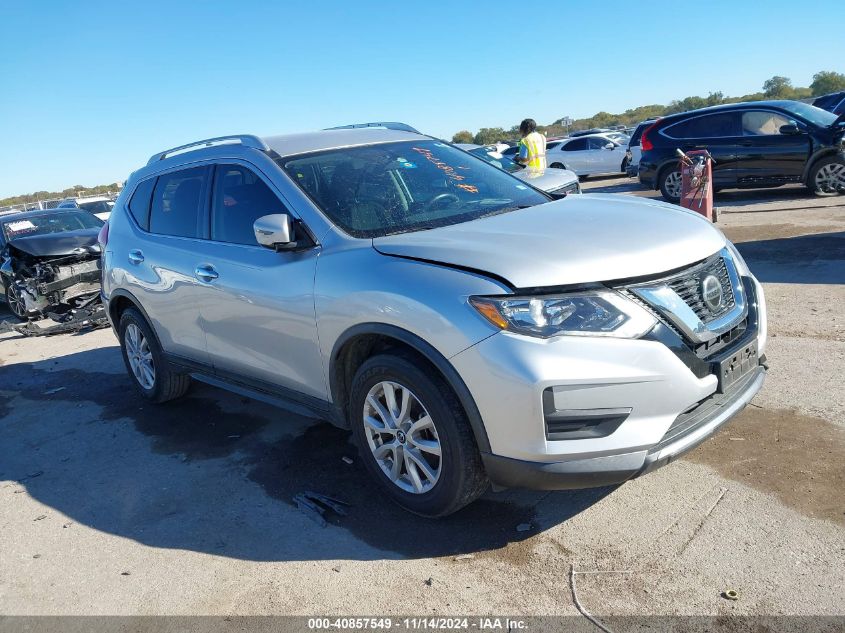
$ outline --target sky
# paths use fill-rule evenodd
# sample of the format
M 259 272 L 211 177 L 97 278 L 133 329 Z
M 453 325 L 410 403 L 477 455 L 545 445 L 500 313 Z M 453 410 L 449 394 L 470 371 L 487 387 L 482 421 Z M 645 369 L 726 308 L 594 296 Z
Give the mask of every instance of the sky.
M 0 0 L 0 197 L 122 181 L 156 152 L 202 138 L 239 133 L 268 135 L 311 130 L 352 122 L 391 120 L 404 121 L 429 134 L 450 138 L 456 130 L 511 126 L 528 116 L 544 124 L 565 116 L 577 118 L 717 91 L 733 96 L 758 91 L 765 79 L 777 74 L 791 78 L 794 85 L 808 86 L 818 70 L 845 72 L 845 1 L 813 0 L 811 11 L 784 0 L 686 2 L 583 1 L 370 1 L 144 0 L 128 2 L 93 0 Z

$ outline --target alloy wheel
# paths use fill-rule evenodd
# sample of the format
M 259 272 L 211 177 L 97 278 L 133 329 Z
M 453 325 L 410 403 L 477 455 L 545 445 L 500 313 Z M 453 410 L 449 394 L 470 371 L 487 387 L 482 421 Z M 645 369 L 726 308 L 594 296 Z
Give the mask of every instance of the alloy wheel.
M 665 183 L 665 190 L 671 197 L 680 199 L 681 194 L 681 183 L 682 181 L 680 171 L 673 171 L 666 176 Z
M 26 317 L 27 313 L 23 299 L 20 294 L 20 292 L 13 281 L 10 280 L 7 293 L 7 304 L 10 311 L 17 317 L 22 319 Z
M 828 193 L 835 193 L 845 188 L 845 164 L 833 162 L 822 166 L 816 174 L 814 183 L 817 191 Z
M 141 330 L 135 323 L 131 323 L 125 328 L 124 339 L 127 358 L 133 374 L 140 385 L 145 389 L 149 390 L 153 388 L 155 383 L 155 368 L 149 344 Z
M 409 389 L 398 383 L 390 381 L 376 383 L 369 391 L 363 407 L 363 421 L 367 442 L 376 462 L 387 477 L 399 488 L 412 494 L 422 494 L 431 490 L 439 479 L 442 467 L 442 448 L 434 422 L 421 402 Z

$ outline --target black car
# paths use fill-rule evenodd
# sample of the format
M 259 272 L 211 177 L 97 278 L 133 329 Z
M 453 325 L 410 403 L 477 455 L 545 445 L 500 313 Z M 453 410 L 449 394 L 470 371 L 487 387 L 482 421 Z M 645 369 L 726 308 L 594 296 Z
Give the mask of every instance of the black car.
M 838 115 L 845 113 L 845 91 L 841 91 L 839 92 L 833 93 L 816 98 L 813 102 L 814 106 L 828 111 Z
M 664 117 L 654 123 L 643 132 L 641 139 L 642 154 L 638 172 L 641 185 L 660 190 L 666 200 L 677 203 L 681 192 L 681 177 L 676 150 L 707 149 L 714 157 L 713 174 L 714 191 L 723 188 L 751 188 L 774 187 L 789 183 L 802 183 L 818 195 L 836 195 L 845 192 L 845 118 L 801 102 L 791 101 L 761 101 L 721 105 Z
M 94 215 L 80 209 L 53 209 L 0 214 L 0 289 L 11 313 L 21 320 L 82 305 L 97 298 L 100 288 L 100 249 L 98 235 L 104 223 Z

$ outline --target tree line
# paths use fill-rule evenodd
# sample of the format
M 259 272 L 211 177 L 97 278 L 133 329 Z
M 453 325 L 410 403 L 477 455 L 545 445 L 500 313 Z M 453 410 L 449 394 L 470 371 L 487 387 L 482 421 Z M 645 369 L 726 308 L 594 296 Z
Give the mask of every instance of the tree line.
M 40 191 L 32 193 L 9 197 L 0 200 L 0 207 L 39 203 L 37 202 L 42 201 L 51 200 L 59 198 L 72 198 L 86 196 L 105 195 L 119 190 L 120 187 L 114 183 L 92 187 L 86 187 L 82 185 L 78 185 L 59 191 L 50 192 L 46 191 Z
M 813 76 L 813 81 L 809 87 L 794 87 L 789 77 L 775 76 L 763 82 L 762 91 L 737 97 L 727 97 L 721 92 L 710 93 L 707 97 L 693 96 L 678 100 L 674 100 L 667 105 L 647 105 L 627 110 L 619 114 L 613 114 L 603 111 L 587 118 L 574 120 L 568 127 L 563 124 L 564 118 L 560 118 L 548 125 L 538 125 L 538 130 L 548 136 L 561 136 L 573 131 L 622 125 L 627 127 L 634 126 L 644 120 L 720 104 L 771 99 L 801 100 L 845 90 L 845 74 L 833 71 L 820 71 Z M 514 140 L 519 138 L 518 124 L 508 129 L 499 127 L 483 128 L 474 134 L 466 129 L 453 134 L 452 142 L 485 145 L 508 139 Z

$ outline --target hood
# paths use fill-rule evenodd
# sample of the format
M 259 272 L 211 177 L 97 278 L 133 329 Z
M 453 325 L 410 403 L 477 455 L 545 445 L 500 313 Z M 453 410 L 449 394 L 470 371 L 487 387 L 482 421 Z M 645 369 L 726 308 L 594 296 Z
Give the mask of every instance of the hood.
M 416 258 L 483 271 L 504 279 L 517 289 L 597 282 L 659 274 L 702 260 L 724 247 L 725 241 L 721 232 L 702 216 L 667 203 L 613 194 L 583 194 L 524 209 L 460 224 L 423 231 L 374 238 L 374 249 L 384 254 Z
M 578 177 L 575 173 L 569 170 L 553 168 L 541 169 L 531 169 L 527 168 L 512 173 L 512 175 L 528 183 L 537 188 L 547 192 L 553 191 L 577 181 Z
M 88 253 L 99 256 L 100 248 L 97 242 L 99 227 L 56 233 L 18 237 L 8 241 L 9 245 L 23 252 L 35 257 L 54 257 Z

